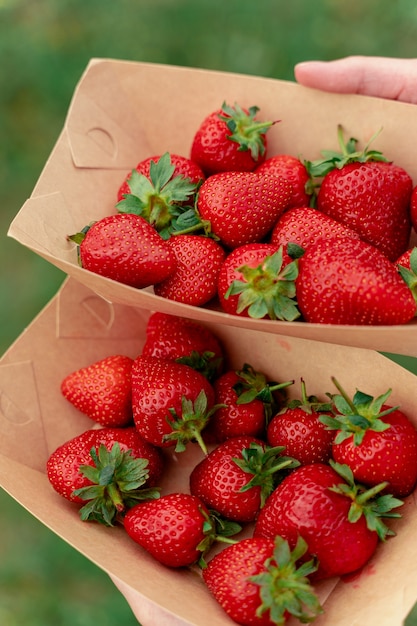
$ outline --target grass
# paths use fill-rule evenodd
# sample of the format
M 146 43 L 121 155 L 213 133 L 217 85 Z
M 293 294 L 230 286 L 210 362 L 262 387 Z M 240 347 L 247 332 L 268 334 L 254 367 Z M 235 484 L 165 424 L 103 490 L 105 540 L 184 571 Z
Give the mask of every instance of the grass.
M 6 237 L 8 225 L 31 191 L 62 127 L 74 87 L 91 57 L 108 57 L 200 67 L 268 76 L 292 80 L 294 63 L 311 58 L 329 59 L 352 54 L 411 57 L 416 55 L 417 9 L 413 0 L 398 0 L 389 4 L 384 0 L 352 0 L 348 3 L 326 0 L 316 4 L 302 1 L 260 0 L 256 3 L 243 0 L 144 0 L 133 3 L 128 0 L 0 0 L 0 53 L 4 61 L 0 78 L 0 198 L 0 245 L 0 352 L 4 351 L 55 292 L 64 278 L 59 271 Z M 118 623 L 128 626 L 137 623 L 123 599 L 113 587 L 106 575 L 36 521 L 11 498 L 0 489 L 0 623 L 5 626 L 102 626 Z M 414 360 L 394 356 L 400 363 L 417 371 Z

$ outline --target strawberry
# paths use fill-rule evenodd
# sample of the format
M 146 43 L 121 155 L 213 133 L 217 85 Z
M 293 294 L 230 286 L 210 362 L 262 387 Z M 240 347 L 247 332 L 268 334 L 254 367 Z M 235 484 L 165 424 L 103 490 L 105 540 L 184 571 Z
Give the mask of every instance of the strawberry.
M 392 261 L 405 251 L 409 242 L 411 228 L 409 206 L 412 189 L 412 179 L 404 169 L 386 160 L 382 153 L 369 149 L 369 143 L 362 152 L 356 149 L 357 140 L 352 139 L 346 144 L 343 138 L 343 130 L 339 125 L 338 134 L 341 153 L 329 152 L 324 160 L 309 165 L 309 171 L 312 176 L 323 176 L 317 197 L 317 208 L 337 220 L 347 225 L 358 233 L 362 239 L 378 248 Z
M 410 290 L 398 273 L 395 267 L 382 252 L 373 246 L 363 241 L 341 236 L 321 239 L 307 248 L 304 254 L 299 260 L 299 273 L 296 284 L 298 306 L 305 321 L 315 323 L 361 325 L 384 325 L 405 324 L 413 318 L 415 313 L 415 302 Z
M 417 482 L 417 430 L 406 414 L 397 407 L 390 406 L 386 402 L 391 393 L 391 389 L 376 398 L 370 395 L 357 390 L 351 400 L 337 380 L 333 378 L 334 383 L 340 393 L 331 396 L 335 407 L 335 416 L 330 418 L 323 416 L 319 419 L 335 434 L 332 456 L 338 463 L 349 465 L 356 480 L 370 486 L 386 481 L 392 494 L 399 497 L 405 497 L 412 492 Z
M 325 238 L 342 235 L 352 237 L 358 239 L 359 235 L 347 226 L 335 220 L 319 210 L 305 206 L 287 210 L 280 217 L 276 223 L 271 233 L 270 242 L 277 247 L 283 246 L 283 263 L 286 264 L 293 260 L 287 251 L 288 244 L 295 244 L 306 250 L 309 246 L 320 238 Z
M 224 360 L 224 354 L 222 346 L 216 335 L 206 326 L 196 321 L 161 312 L 155 312 L 149 317 L 146 328 L 146 340 L 141 352 L 142 356 L 153 356 L 187 364 L 201 372 L 211 381 L 221 373 Z
M 413 229 L 417 232 L 417 186 L 415 186 L 412 191 L 410 201 L 410 217 Z
M 189 158 L 175 153 L 169 153 L 171 165 L 175 167 L 170 180 L 177 176 L 181 176 L 185 179 L 189 179 L 190 182 L 198 187 L 204 179 L 205 175 L 199 166 Z M 142 160 L 136 165 L 135 170 L 140 174 L 151 180 L 151 172 L 152 162 L 157 165 L 162 157 L 168 160 L 166 155 L 159 155 L 148 157 Z M 129 172 L 120 187 L 117 193 L 117 202 L 122 201 L 131 191 L 129 183 L 133 172 Z
M 292 190 L 291 198 L 287 208 L 302 207 L 309 206 L 312 195 L 312 182 L 305 164 L 297 157 L 287 154 L 278 154 L 268 158 L 254 170 L 256 173 L 279 176 L 290 182 Z
M 98 429 L 89 429 L 60 445 L 48 458 L 46 467 L 48 480 L 57 493 L 71 502 L 84 505 L 80 510 L 81 520 L 94 520 L 106 525 L 114 525 L 116 519 L 141 499 L 154 498 L 159 496 L 159 492 L 154 487 L 162 474 L 164 463 L 160 451 L 149 444 L 140 436 L 134 427 L 120 428 L 105 427 Z
M 191 159 L 198 164 L 207 175 L 211 175 L 217 172 L 228 171 L 251 171 L 265 159 L 267 146 L 266 133 L 274 123 L 269 121 L 263 122 L 257 121 L 256 115 L 259 111 L 259 107 L 253 106 L 248 109 L 243 109 L 237 104 L 233 107 L 223 103 L 222 108 L 212 112 L 202 121 L 193 138 L 191 149 Z
M 411 291 L 417 306 L 417 246 L 415 246 L 406 250 L 396 261 L 395 264 L 401 276 Z M 416 313 L 417 315 L 417 308 Z
M 179 234 L 170 238 L 167 243 L 170 253 L 176 258 L 176 269 L 164 280 L 160 281 L 154 288 L 155 294 L 162 297 L 189 305 L 200 306 L 206 304 L 216 296 L 217 290 L 217 283 L 220 267 L 227 254 L 219 243 L 211 238 L 194 234 Z
M 298 262 L 294 261 L 283 267 L 283 250 L 272 244 L 262 243 L 254 243 L 237 247 L 227 256 L 220 269 L 217 288 L 219 300 L 222 309 L 227 313 L 244 317 L 277 319 L 292 321 L 299 317 L 299 313 L 295 299 L 296 292 L 295 283 L 298 273 Z
M 137 430 L 143 438 L 158 447 L 175 446 L 177 452 L 183 451 L 189 441 L 197 440 L 205 453 L 206 449 L 201 432 L 208 422 L 212 413 L 215 409 L 213 387 L 204 375 L 187 365 L 158 358 L 139 355 L 134 361 L 132 368 L 132 395 L 133 417 Z
M 295 546 L 299 535 L 305 540 L 308 546 L 307 556 L 318 558 L 318 569 L 314 576 L 316 580 L 352 573 L 365 565 L 374 553 L 380 541 L 395 533 L 383 523 L 382 517 L 400 517 L 392 509 L 402 506 L 402 502 L 387 494 L 382 496 L 377 495 L 388 483 L 383 483 L 376 488 L 368 490 L 354 482 L 352 473 L 348 466 L 343 466 L 316 463 L 298 467 L 280 483 L 267 500 L 255 523 L 254 536 L 274 538 L 278 534 L 288 541 L 291 547 Z
M 131 386 L 131 372 L 133 359 L 124 355 L 112 355 L 68 374 L 61 382 L 61 391 L 64 397 L 80 411 L 85 414 L 91 419 L 104 426 L 125 426 L 132 423 Z
M 132 171 L 128 179 L 129 193 L 115 205 L 119 212 L 140 215 L 156 229 L 165 240 L 173 233 L 185 227 L 200 227 L 200 221 L 194 209 L 195 197 L 198 186 L 202 179 L 199 173 L 193 175 L 193 180 L 184 177 L 178 170 L 168 151 L 156 161 L 146 161 L 142 168 L 144 173 L 137 168 Z M 190 169 L 190 164 L 188 163 L 179 169 L 186 171 Z
M 162 496 L 157 500 L 140 503 L 130 509 L 124 518 L 124 526 L 127 533 L 134 541 L 146 550 L 157 560 L 166 566 L 175 568 L 188 566 L 198 562 L 203 566 L 205 554 L 215 541 L 227 541 L 229 536 L 242 530 L 237 524 L 227 523 L 217 519 L 198 498 L 187 493 L 175 492 Z
M 273 176 L 262 175 L 251 172 L 226 171 L 209 176 L 200 187 L 197 200 L 197 208 L 201 219 L 210 223 L 211 231 L 226 248 L 232 249 L 245 244 L 261 241 L 270 231 L 281 214 L 287 208 L 291 195 L 291 185 L 284 179 Z
M 324 463 L 328 462 L 331 457 L 334 436 L 319 419 L 323 412 L 332 415 L 332 404 L 321 402 L 314 396 L 307 396 L 305 381 L 301 379 L 301 399 L 289 400 L 281 411 L 276 414 L 268 424 L 266 438 L 269 445 L 274 446 L 283 446 L 287 454 L 304 465 L 317 462 Z
M 261 440 L 249 436 L 241 435 L 222 442 L 194 467 L 190 475 L 190 490 L 192 494 L 197 496 L 209 507 L 228 519 L 241 523 L 250 522 L 254 520 L 262 507 L 267 496 L 271 493 L 280 472 L 298 465 L 292 458 L 280 456 L 284 448 L 270 448 Z
M 283 625 L 292 615 L 303 623 L 314 621 L 315 617 L 323 612 L 317 597 L 308 577 L 317 569 L 313 560 L 299 565 L 306 551 L 306 543 L 301 538 L 292 552 L 287 542 L 280 537 L 274 539 L 249 537 L 229 546 L 213 557 L 203 571 L 203 578 L 209 590 L 228 616 L 237 623 L 248 626 L 266 626 Z
M 282 383 L 269 382 L 262 372 L 256 371 L 250 364 L 245 364 L 241 370 L 229 370 L 215 380 L 213 385 L 218 409 L 211 419 L 208 429 L 218 443 L 232 437 L 243 435 L 249 435 L 256 438 L 264 436 L 267 423 L 273 412 L 275 412 L 285 396 L 285 388 L 290 385 L 293 381 Z
M 130 286 L 138 288 L 144 288 L 166 279 L 176 269 L 176 258 L 168 244 L 144 218 L 136 215 L 119 213 L 105 217 L 93 223 L 80 232 L 67 238 L 78 244 L 79 261 L 81 266 L 90 271 Z

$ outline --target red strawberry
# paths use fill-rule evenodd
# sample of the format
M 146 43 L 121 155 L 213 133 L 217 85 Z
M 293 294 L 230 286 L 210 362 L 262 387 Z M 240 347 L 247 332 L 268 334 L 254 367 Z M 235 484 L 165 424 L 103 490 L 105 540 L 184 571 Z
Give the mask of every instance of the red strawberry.
M 160 312 L 155 312 L 150 316 L 146 328 L 146 340 L 141 352 L 142 356 L 153 356 L 187 364 L 201 372 L 211 381 L 221 372 L 224 359 L 223 348 L 217 336 L 206 326 L 196 321 Z
M 266 626 L 283 625 L 293 615 L 303 623 L 312 621 L 323 611 L 308 578 L 317 568 L 312 560 L 299 566 L 298 562 L 303 558 L 306 548 L 305 542 L 301 538 L 292 552 L 289 548 L 288 543 L 280 537 L 274 539 L 250 537 L 227 547 L 209 561 L 207 568 L 203 570 L 203 579 L 216 600 L 233 621 L 239 624 L 250 626 Z
M 291 186 L 288 182 L 281 178 L 248 172 L 227 171 L 212 175 L 206 179 L 200 188 L 197 200 L 197 206 L 200 217 L 211 224 L 211 232 L 218 237 L 223 245 L 230 249 L 246 244 L 260 241 L 268 234 L 283 211 L 287 208 L 291 194 Z
M 181 176 L 197 186 L 204 180 L 205 176 L 202 170 L 197 164 L 187 157 L 178 154 L 170 153 L 170 161 L 172 166 L 174 166 L 174 170 L 170 180 L 177 176 Z M 158 163 L 163 155 L 158 155 L 143 159 L 136 165 L 135 170 L 140 174 L 151 180 L 151 162 Z M 133 172 L 129 172 L 119 189 L 117 195 L 118 202 L 122 201 L 126 195 L 131 193 L 129 182 Z
M 415 186 L 412 191 L 410 202 L 410 216 L 413 229 L 417 232 L 417 186 Z
M 192 494 L 197 496 L 211 509 L 215 510 L 228 519 L 239 522 L 250 522 L 254 520 L 262 507 L 266 497 L 272 492 L 278 472 L 282 470 L 294 467 L 296 463 L 292 458 L 280 456 L 283 448 L 273 449 L 269 447 L 262 441 L 249 436 L 243 435 L 231 438 L 221 443 L 196 465 L 190 475 L 190 489 Z
M 229 370 L 215 380 L 214 385 L 216 403 L 219 407 L 212 417 L 208 429 L 218 443 L 232 437 L 243 435 L 248 435 L 254 437 L 264 437 L 266 424 L 282 402 L 285 395 L 285 388 L 294 382 L 276 383 L 268 380 L 262 372 L 257 371 L 248 364 L 244 364 L 243 368 L 239 370 Z
M 160 562 L 169 567 L 183 567 L 191 565 L 198 561 L 203 564 L 204 555 L 215 541 L 222 540 L 242 529 L 237 525 L 229 523 L 225 524 L 218 524 L 215 516 L 211 514 L 203 503 L 196 497 L 186 493 L 175 492 L 163 496 L 157 500 L 139 503 L 128 511 L 124 519 L 124 526 L 129 536 Z
M 70 236 L 69 239 L 76 242 L 79 246 L 79 258 L 81 266 L 90 271 L 122 283 L 138 288 L 143 288 L 164 280 L 173 273 L 176 267 L 176 258 L 168 244 L 144 218 L 131 214 L 116 214 L 102 218 L 86 228 L 83 232 Z
M 408 417 L 397 407 L 389 406 L 386 402 L 391 390 L 375 398 L 370 395 L 357 390 L 351 400 L 338 382 L 333 377 L 333 381 L 340 392 L 331 397 L 335 405 L 335 416 L 330 418 L 321 417 L 322 422 L 336 434 L 333 446 L 333 458 L 339 463 L 349 465 L 356 480 L 369 486 L 373 486 L 384 481 L 388 482 L 390 491 L 394 496 L 405 497 L 412 492 L 417 482 L 417 430 Z
M 339 127 L 339 141 L 342 151 L 341 156 L 331 151 L 329 159 L 315 163 L 309 170 L 312 175 L 319 174 L 323 177 L 317 197 L 317 208 L 356 231 L 364 240 L 378 248 L 393 262 L 408 246 L 411 227 L 409 209 L 410 196 L 412 191 L 412 179 L 404 169 L 390 162 L 379 152 L 366 148 L 362 151 L 357 151 L 355 138 L 344 144 L 341 127 Z
M 171 234 L 186 227 L 203 227 L 195 211 L 195 196 L 198 185 L 190 179 L 185 177 L 181 174 L 176 174 L 176 167 L 171 161 L 170 153 L 165 153 L 156 163 L 152 159 L 148 167 L 145 163 L 144 170 L 149 170 L 149 176 L 140 172 L 136 169 L 132 171 L 129 180 L 130 193 L 123 198 L 116 206 L 119 212 L 140 215 L 156 229 L 164 239 L 168 239 Z M 198 176 L 197 181 L 202 181 Z
M 105 428 L 88 430 L 59 446 L 47 459 L 47 477 L 55 491 L 68 500 L 78 504 L 86 504 L 79 510 L 83 520 L 91 519 L 107 525 L 113 525 L 117 517 L 122 514 L 141 499 L 158 497 L 158 492 L 152 489 L 162 474 L 164 463 L 160 451 L 149 444 L 140 436 L 134 427 L 126 428 Z
M 255 169 L 256 173 L 272 175 L 278 176 L 290 182 L 292 189 L 291 198 L 287 208 L 302 207 L 309 206 L 312 193 L 312 189 L 311 180 L 306 166 L 296 157 L 286 154 L 279 154 L 270 157 Z
M 381 517 L 400 517 L 390 510 L 399 506 L 403 503 L 388 495 L 381 496 L 375 500 L 375 490 L 366 491 L 361 486 L 354 483 L 351 472 L 347 466 L 337 466 L 342 476 L 327 464 L 315 463 L 297 468 L 281 482 L 267 500 L 255 524 L 254 536 L 273 538 L 277 535 L 283 536 L 293 548 L 300 536 L 307 542 L 309 557 L 315 556 L 318 560 L 318 570 L 314 576 L 316 579 L 342 575 L 354 572 L 367 563 L 377 548 L 379 541 L 394 533 L 385 526 Z M 387 485 L 383 482 L 381 488 Z
M 408 249 L 396 260 L 395 264 L 401 276 L 411 291 L 417 306 L 417 246 Z
M 221 307 L 227 313 L 246 317 L 278 319 L 292 321 L 300 315 L 294 298 L 296 293 L 295 282 L 298 273 L 297 260 L 283 267 L 283 250 L 272 244 L 260 243 L 255 243 L 238 247 L 229 254 L 221 266 L 218 281 L 218 296 Z
M 73 372 L 66 376 L 61 384 L 61 391 L 64 397 L 80 411 L 85 414 L 91 419 L 104 426 L 125 426 L 132 422 L 131 387 L 131 372 L 133 359 L 124 355 L 112 355 Z
M 269 242 L 278 247 L 282 246 L 284 258 L 283 263 L 286 264 L 292 260 L 287 251 L 288 244 L 296 244 L 305 250 L 320 238 L 326 238 L 339 235 L 352 237 L 358 239 L 359 235 L 348 227 L 316 209 L 307 206 L 290 209 L 282 214 L 273 228 Z
M 176 258 L 176 269 L 164 280 L 159 282 L 154 288 L 156 295 L 189 305 L 202 306 L 214 298 L 217 292 L 217 283 L 220 267 L 226 255 L 220 244 L 213 239 L 204 236 L 179 234 L 174 236 L 167 242 L 170 252 Z
M 333 324 L 382 325 L 405 324 L 413 318 L 415 313 L 415 302 L 410 290 L 399 275 L 395 267 L 382 252 L 373 246 L 360 240 L 340 236 L 321 239 L 307 248 L 306 252 L 299 260 L 299 273 L 296 284 L 298 306 L 306 322 Z
M 138 431 L 143 438 L 156 446 L 162 447 L 175 446 L 176 451 L 183 451 L 189 441 L 197 440 L 204 451 L 205 447 L 201 434 L 215 408 L 213 387 L 204 375 L 187 365 L 153 357 L 139 355 L 134 361 L 132 369 L 132 401 L 134 422 Z
M 267 443 L 272 446 L 284 446 L 286 454 L 296 459 L 303 465 L 319 462 L 326 463 L 331 458 L 332 446 L 334 436 L 319 419 L 323 412 L 332 415 L 332 404 L 321 402 L 314 396 L 307 396 L 305 382 L 301 379 L 301 399 L 289 400 L 286 406 L 272 418 L 268 425 L 267 432 Z
M 242 109 L 237 103 L 233 108 L 224 103 L 221 108 L 209 114 L 202 122 L 196 132 L 192 142 L 191 153 L 191 159 L 198 164 L 207 175 L 225 171 L 251 171 L 265 159 L 267 142 L 265 134 L 274 122 L 263 122 L 257 121 L 256 116 L 259 110 L 255 105 L 247 109 Z

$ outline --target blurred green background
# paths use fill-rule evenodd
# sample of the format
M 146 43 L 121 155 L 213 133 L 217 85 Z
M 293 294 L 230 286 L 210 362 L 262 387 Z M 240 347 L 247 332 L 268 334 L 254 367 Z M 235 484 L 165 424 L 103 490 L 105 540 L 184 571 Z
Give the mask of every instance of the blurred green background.
M 361 0 L 308 2 L 303 0 L 127 0 L 0 0 L 0 186 L 1 200 L 0 223 L 0 351 L 4 351 L 56 291 L 64 277 L 60 272 L 6 236 L 9 223 L 29 195 L 62 127 L 74 87 L 91 57 L 106 57 L 216 69 L 293 80 L 293 64 L 306 59 L 330 59 L 355 54 L 401 57 L 417 57 L 417 6 L 414 0 Z M 35 520 L 0 489 L 0 623 L 4 626 L 101 626 L 137 624 L 125 602 L 103 573 Z M 393 357 L 400 363 L 417 371 L 414 360 Z

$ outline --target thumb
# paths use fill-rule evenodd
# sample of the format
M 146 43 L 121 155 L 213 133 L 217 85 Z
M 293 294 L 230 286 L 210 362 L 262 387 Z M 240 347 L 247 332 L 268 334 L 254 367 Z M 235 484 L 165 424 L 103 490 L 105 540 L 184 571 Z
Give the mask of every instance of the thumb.
M 349 93 L 380 97 L 409 103 L 417 104 L 417 59 L 405 59 L 378 57 L 352 56 L 330 61 L 308 61 L 297 64 L 294 70 L 296 81 L 304 86 L 337 93 Z

